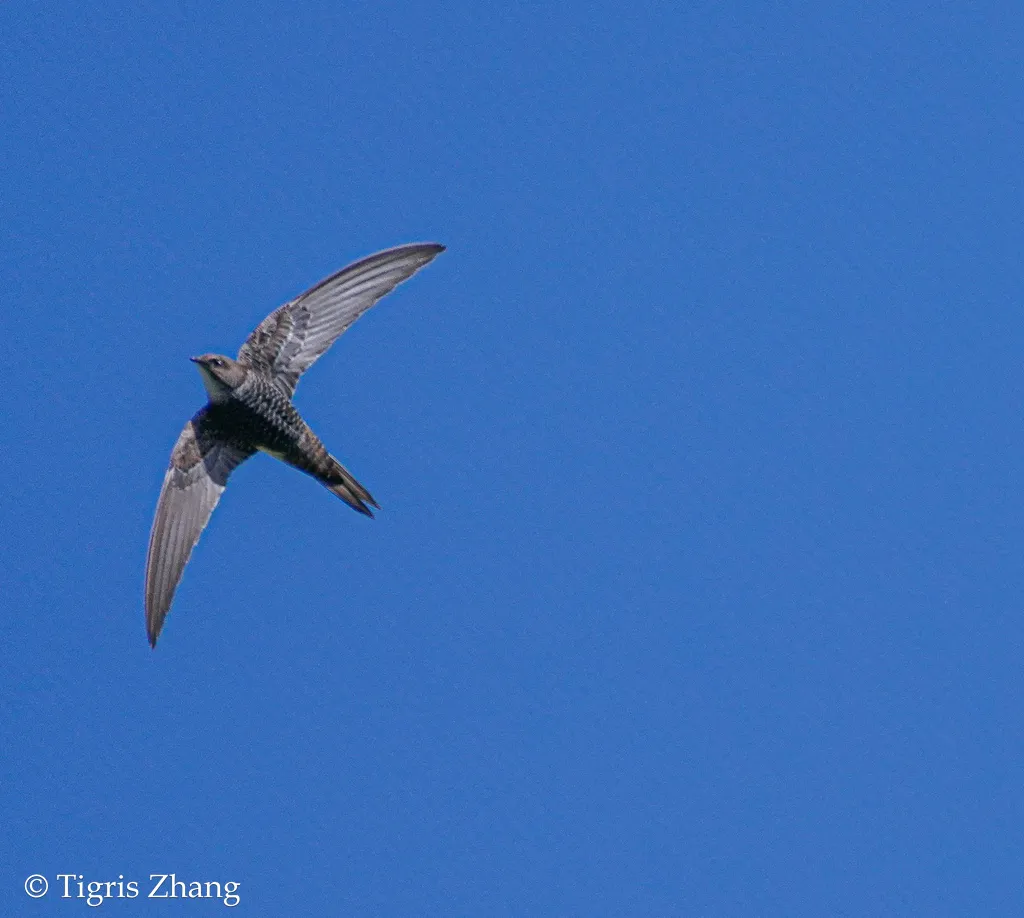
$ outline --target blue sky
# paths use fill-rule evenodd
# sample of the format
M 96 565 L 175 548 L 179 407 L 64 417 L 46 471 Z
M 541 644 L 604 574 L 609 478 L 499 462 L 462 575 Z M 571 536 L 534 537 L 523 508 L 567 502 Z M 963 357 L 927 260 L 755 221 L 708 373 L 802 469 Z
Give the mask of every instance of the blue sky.
M 0 899 L 5 914 L 82 914 L 85 900 L 61 898 L 59 875 L 139 883 L 140 897 L 103 903 L 113 914 L 209 914 L 219 903 L 146 900 L 151 874 L 239 884 L 239 912 L 254 914 L 594 916 L 1020 915 L 1022 846 L 1021 400 L 1024 95 L 1020 8 L 1013 4 L 747 3 L 107 4 L 0 5 L 0 206 L 6 485 L 0 507 L 3 764 Z M 259 455 L 236 472 L 187 570 L 156 651 L 145 642 L 141 584 L 150 522 L 172 443 L 206 396 L 189 355 L 234 351 L 266 313 L 347 262 L 393 244 L 440 240 L 449 250 L 364 317 L 304 379 L 295 401 L 318 433 L 383 505 L 375 521 L 361 518 L 307 477 Z M 48 878 L 50 894 L 35 902 L 22 889 L 31 873 Z

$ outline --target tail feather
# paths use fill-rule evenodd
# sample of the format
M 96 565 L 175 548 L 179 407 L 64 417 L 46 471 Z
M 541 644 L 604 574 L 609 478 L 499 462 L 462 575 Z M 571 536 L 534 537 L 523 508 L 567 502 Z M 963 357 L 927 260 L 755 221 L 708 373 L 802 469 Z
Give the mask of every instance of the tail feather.
M 363 514 L 372 518 L 373 516 L 370 506 L 379 509 L 379 505 L 365 487 L 360 484 L 345 467 L 331 457 L 333 461 L 331 470 L 320 479 L 328 489 L 342 499 L 354 509 Z
M 369 517 L 374 516 L 369 507 L 380 508 L 367 489 L 361 485 L 347 469 L 330 454 L 319 439 L 307 428 L 303 438 L 295 449 L 284 453 L 270 452 L 276 457 L 312 476 L 357 511 Z

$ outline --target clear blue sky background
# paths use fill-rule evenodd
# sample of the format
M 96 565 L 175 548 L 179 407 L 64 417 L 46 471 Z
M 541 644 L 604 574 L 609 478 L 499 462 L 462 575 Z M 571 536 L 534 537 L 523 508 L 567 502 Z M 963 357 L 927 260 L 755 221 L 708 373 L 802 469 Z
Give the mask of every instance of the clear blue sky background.
M 5 484 L 0 505 L 1 912 L 82 915 L 86 903 L 58 899 L 57 874 L 141 882 L 153 873 L 240 883 L 241 912 L 255 915 L 644 916 L 1019 915 L 1024 913 L 1021 516 L 1024 152 L 1021 10 L 1018 4 L 846 3 L 483 3 L 25 4 L 0 5 L 0 246 Z M 237 471 L 190 564 L 156 652 L 146 644 L 141 597 L 148 530 L 172 442 L 206 396 L 188 355 L 234 351 L 268 311 L 345 263 L 391 244 L 440 240 L 449 251 L 362 319 L 304 379 L 296 404 L 384 507 L 370 522 L 297 472 L 259 456 Z M 111 914 L 212 914 L 220 904 L 139 900 L 105 903 Z M 56 888 L 36 903 L 21 888 L 33 872 Z

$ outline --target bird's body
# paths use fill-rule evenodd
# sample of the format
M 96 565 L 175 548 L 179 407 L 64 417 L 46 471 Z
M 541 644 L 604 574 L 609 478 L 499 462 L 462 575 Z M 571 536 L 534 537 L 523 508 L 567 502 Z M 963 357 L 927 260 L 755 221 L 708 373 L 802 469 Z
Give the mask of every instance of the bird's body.
M 379 507 L 367 490 L 332 456 L 290 401 L 299 377 L 363 311 L 444 250 L 437 244 L 415 244 L 381 252 L 340 271 L 268 316 L 244 343 L 236 359 L 213 353 L 191 358 L 198 366 L 210 400 L 185 426 L 174 449 L 159 500 L 151 534 L 146 573 L 146 620 L 150 644 L 155 644 L 186 562 L 223 490 L 230 472 L 260 450 L 314 477 L 359 512 L 372 517 L 370 506 Z
M 369 494 L 327 450 L 288 398 L 267 374 L 220 355 L 205 355 L 192 360 L 201 366 L 205 378 L 210 375 L 239 381 L 232 387 L 230 382 L 223 382 L 214 399 L 194 416 L 191 423 L 207 430 L 210 435 L 242 452 L 262 451 L 314 477 L 361 513 L 373 516 L 367 505 L 379 507 Z

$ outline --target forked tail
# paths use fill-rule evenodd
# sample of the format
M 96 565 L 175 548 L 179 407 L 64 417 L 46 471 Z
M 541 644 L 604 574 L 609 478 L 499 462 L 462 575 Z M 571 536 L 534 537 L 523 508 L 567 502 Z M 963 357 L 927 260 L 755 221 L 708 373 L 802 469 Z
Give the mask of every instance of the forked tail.
M 349 471 L 331 456 L 331 467 L 326 474 L 320 479 L 326 487 L 360 513 L 373 517 L 370 506 L 379 509 L 379 505 L 368 491 L 353 477 Z
M 371 506 L 379 510 L 379 506 L 372 496 L 337 459 L 332 456 L 311 430 L 307 427 L 301 440 L 297 447 L 287 452 L 271 454 L 317 479 L 329 490 L 335 494 L 360 513 L 372 517 Z

